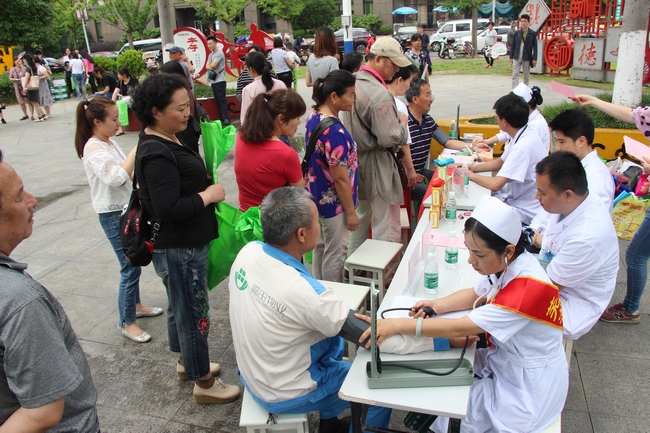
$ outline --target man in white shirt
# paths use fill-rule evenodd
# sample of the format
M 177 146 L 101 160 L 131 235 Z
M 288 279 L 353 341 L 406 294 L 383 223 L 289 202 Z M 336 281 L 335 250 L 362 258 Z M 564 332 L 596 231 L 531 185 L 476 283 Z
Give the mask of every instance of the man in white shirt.
M 230 300 L 229 311 L 234 345 L 240 377 L 253 399 L 271 413 L 300 413 L 320 411 L 320 433 L 347 433 L 350 427 L 336 417 L 351 405 L 338 397 L 338 392 L 350 368 L 350 363 L 342 361 L 344 343 L 342 335 L 358 344 L 361 334 L 347 333 L 350 322 L 367 329 L 367 324 L 356 318 L 346 304 L 314 278 L 300 261 L 303 254 L 314 249 L 320 236 L 320 226 L 317 208 L 308 192 L 299 187 L 283 187 L 270 192 L 261 204 L 261 220 L 265 243 L 253 242 L 243 247 L 232 266 L 229 285 Z M 386 428 L 390 419 L 391 409 L 370 406 L 368 413 L 368 424 Z
M 537 197 L 543 209 L 551 215 L 548 219 L 539 257 L 553 283 L 559 287 L 562 301 L 564 328 L 564 337 L 571 339 L 577 339 L 588 332 L 598 320 L 609 303 L 615 289 L 619 262 L 618 241 L 610 215 L 610 211 L 598 196 L 588 191 L 585 170 L 578 156 L 568 151 L 558 151 L 548 156 L 536 165 Z
M 529 112 L 528 105 L 523 99 L 515 94 L 511 93 L 498 99 L 494 106 L 499 128 L 513 138 L 506 147 L 502 156 L 491 161 L 471 165 L 469 176 L 470 180 L 495 192 L 500 192 L 497 196 L 507 204 L 514 208 L 523 223 L 527 225 L 540 210 L 539 202 L 535 198 L 535 165 L 547 155 L 548 149 L 543 146 L 539 137 L 535 131 L 527 125 Z M 476 173 L 485 171 L 499 171 L 495 177 L 482 176 Z
M 612 174 L 604 163 L 600 160 L 596 151 L 592 149 L 592 145 L 594 137 L 594 124 L 588 113 L 581 108 L 567 110 L 559 114 L 551 121 L 549 125 L 554 134 L 558 150 L 568 151 L 574 153 L 579 157 L 586 172 L 589 192 L 597 197 L 605 204 L 607 209 L 611 210 L 614 198 L 615 187 Z

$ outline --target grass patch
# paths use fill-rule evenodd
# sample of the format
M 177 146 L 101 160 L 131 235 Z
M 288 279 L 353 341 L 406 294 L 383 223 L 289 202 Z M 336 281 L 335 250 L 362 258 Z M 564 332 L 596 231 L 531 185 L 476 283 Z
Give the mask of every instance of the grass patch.
M 592 118 L 596 128 L 627 129 L 632 129 L 631 124 L 616 119 L 594 108 L 588 107 L 585 109 Z M 540 111 L 547 121 L 549 122 L 560 113 L 566 110 L 579 107 L 576 103 L 566 101 L 558 104 L 544 106 Z M 497 125 L 496 116 L 480 118 L 470 120 L 470 123 L 486 125 Z M 612 93 L 601 93 L 594 96 L 600 99 L 608 102 L 612 101 Z M 641 106 L 650 106 L 650 93 L 644 92 L 642 96 Z

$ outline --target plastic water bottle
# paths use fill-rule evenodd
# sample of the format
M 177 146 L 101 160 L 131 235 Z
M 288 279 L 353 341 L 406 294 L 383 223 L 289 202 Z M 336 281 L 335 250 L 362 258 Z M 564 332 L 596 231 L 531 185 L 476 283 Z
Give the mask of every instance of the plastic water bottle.
M 469 189 L 469 170 L 468 165 L 465 161 L 461 166 L 461 171 L 463 174 L 463 189 L 465 193 L 466 195 Z
M 439 274 L 437 261 L 435 255 L 435 251 L 432 251 L 427 254 L 427 258 L 424 271 L 424 290 L 425 294 L 429 295 L 433 295 L 437 294 L 438 290 L 439 280 Z
M 447 268 L 452 269 L 456 268 L 458 260 L 458 248 L 455 246 L 447 246 L 445 250 L 445 263 Z
M 457 216 L 457 208 L 455 192 L 451 191 L 448 195 L 446 204 L 445 209 L 445 219 L 448 224 L 455 224 Z
M 456 120 L 454 119 L 452 119 L 450 123 L 449 137 L 452 139 L 456 139 L 457 137 L 457 127 Z

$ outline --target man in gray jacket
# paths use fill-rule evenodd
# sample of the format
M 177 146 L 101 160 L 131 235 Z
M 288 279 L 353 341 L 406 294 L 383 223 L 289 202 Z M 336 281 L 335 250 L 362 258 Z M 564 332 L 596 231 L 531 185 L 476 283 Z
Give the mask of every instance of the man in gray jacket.
M 350 255 L 367 239 L 368 229 L 371 223 L 373 239 L 395 242 L 399 242 L 401 233 L 399 207 L 403 202 L 403 192 L 396 164 L 390 153 L 406 143 L 408 132 L 408 116 L 398 113 L 394 99 L 386 87 L 385 81 L 390 80 L 400 67 L 410 66 L 411 62 L 405 57 L 399 43 L 391 37 L 380 37 L 371 47 L 367 62 L 356 75 L 356 99 L 351 111 L 342 115 L 343 122 L 357 144 L 358 156 L 358 190 L 359 204 L 357 210 L 360 222 L 358 229 L 350 234 L 349 253 Z

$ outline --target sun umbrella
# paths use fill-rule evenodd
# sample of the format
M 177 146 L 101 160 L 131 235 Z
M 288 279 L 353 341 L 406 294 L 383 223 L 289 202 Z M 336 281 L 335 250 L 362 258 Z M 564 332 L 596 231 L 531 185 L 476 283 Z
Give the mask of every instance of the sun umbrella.
M 416 14 L 419 12 L 415 9 L 410 7 L 400 7 L 392 12 L 393 15 L 405 15 Z

